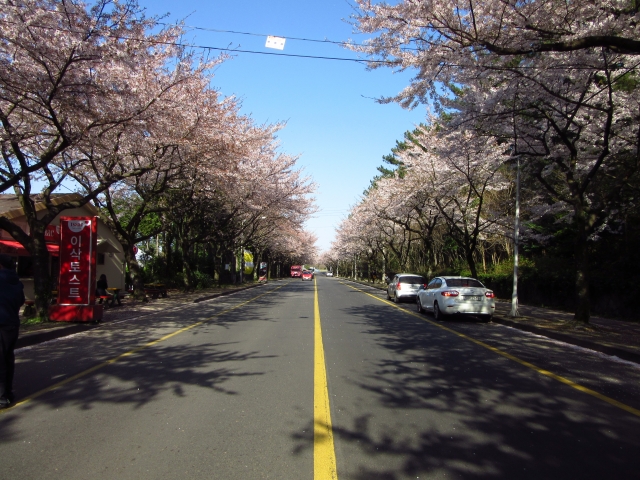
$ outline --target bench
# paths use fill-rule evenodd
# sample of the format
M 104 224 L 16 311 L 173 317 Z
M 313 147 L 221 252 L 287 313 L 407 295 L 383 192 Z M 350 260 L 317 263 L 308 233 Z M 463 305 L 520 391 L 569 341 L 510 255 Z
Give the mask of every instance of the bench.
M 100 295 L 96 297 L 100 301 L 97 303 L 101 304 L 104 302 L 105 309 L 106 308 L 107 308 L 115 306 L 115 303 L 116 297 L 112 295 Z
M 166 287 L 162 284 L 149 284 L 144 287 L 144 291 L 146 295 L 151 296 L 151 298 L 156 299 L 160 296 L 163 298 L 167 298 L 167 291 Z

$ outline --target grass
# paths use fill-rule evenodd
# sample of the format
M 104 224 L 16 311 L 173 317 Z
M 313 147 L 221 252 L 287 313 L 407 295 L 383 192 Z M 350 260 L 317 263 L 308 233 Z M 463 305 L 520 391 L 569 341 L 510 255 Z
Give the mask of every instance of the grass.
M 34 316 L 35 317 L 23 318 L 21 319 L 20 324 L 22 326 L 26 326 L 37 325 L 43 323 L 48 322 L 48 319 L 40 317 Z

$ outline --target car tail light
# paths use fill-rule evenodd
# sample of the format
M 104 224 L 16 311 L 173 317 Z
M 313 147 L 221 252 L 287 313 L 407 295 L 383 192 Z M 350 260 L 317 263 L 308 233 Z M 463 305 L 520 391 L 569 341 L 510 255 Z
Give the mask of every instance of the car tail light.
M 426 289 L 427 289 L 427 284 L 423 284 L 423 288 Z
M 398 290 L 401 290 L 401 283 L 398 283 L 396 286 L 397 291 Z
M 485 296 L 488 298 L 495 298 L 495 295 L 493 291 L 487 291 L 486 293 L 485 291 Z
M 455 290 L 449 290 L 447 291 L 442 291 L 441 294 L 442 296 L 449 297 L 455 297 L 459 296 L 459 292 Z

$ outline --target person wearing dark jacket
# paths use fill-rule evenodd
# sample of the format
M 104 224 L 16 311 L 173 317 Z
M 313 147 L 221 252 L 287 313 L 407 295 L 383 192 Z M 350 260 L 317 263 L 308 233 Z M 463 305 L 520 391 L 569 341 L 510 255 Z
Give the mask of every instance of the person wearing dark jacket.
M 109 292 L 107 292 L 108 284 L 107 279 L 105 274 L 102 274 L 99 278 L 96 285 L 96 296 L 99 297 L 110 296 Z M 103 299 L 101 297 L 98 303 L 102 304 Z
M 18 336 L 20 322 L 19 311 L 25 300 L 23 285 L 14 269 L 14 263 L 12 258 L 5 254 L 0 254 L 0 408 L 8 407 L 14 402 L 13 383 L 15 360 L 14 351 Z

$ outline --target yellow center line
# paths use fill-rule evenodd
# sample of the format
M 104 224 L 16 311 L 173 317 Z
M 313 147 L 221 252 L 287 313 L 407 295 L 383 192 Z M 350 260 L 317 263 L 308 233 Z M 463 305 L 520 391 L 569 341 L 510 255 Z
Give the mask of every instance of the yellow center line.
M 549 377 L 581 392 L 590 395 L 636 416 L 640 416 L 640 410 L 625 404 L 566 378 L 544 369 L 495 347 L 481 341 L 432 321 L 420 314 L 404 309 L 393 303 L 380 298 L 365 291 L 343 282 L 340 283 L 398 309 L 406 313 L 429 323 L 441 329 L 454 334 L 464 339 L 474 343 L 537 372 L 542 375 Z
M 142 350 L 160 343 L 173 337 L 204 324 L 218 317 L 243 306 L 261 297 L 269 294 L 291 283 L 288 282 L 283 285 L 245 301 L 233 307 L 224 310 L 212 316 L 175 331 L 162 337 L 139 346 L 129 351 L 112 358 L 61 381 L 53 385 L 26 397 L 9 408 L 0 411 L 0 415 L 13 409 L 26 404 L 31 401 L 45 394 L 92 373 L 109 365 L 113 364 Z
M 323 344 L 318 297 L 317 284 L 314 277 L 314 480 L 337 480 L 337 470 L 330 410 L 330 406 Z

